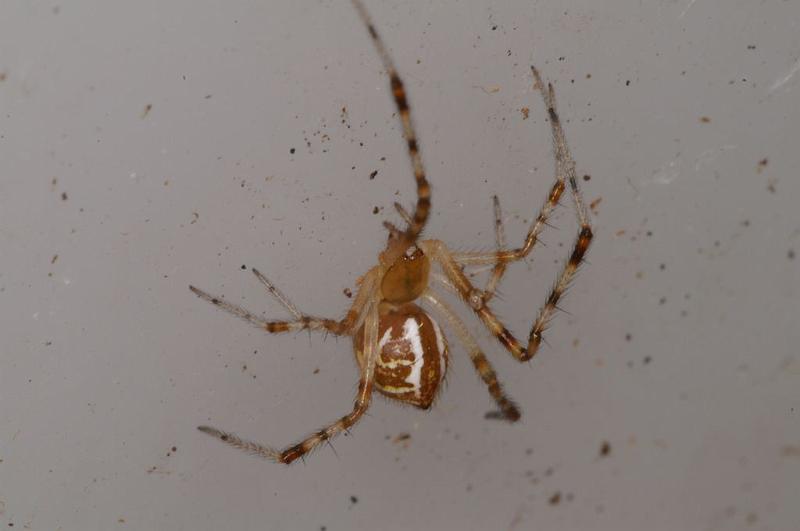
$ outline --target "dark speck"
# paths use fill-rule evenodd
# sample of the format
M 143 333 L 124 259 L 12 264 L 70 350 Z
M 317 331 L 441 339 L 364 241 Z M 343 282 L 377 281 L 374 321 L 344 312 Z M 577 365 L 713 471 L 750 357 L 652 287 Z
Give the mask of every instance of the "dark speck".
M 626 333 L 625 336 L 625 340 L 628 341 L 628 342 L 632 340 L 632 335 L 630 333 Z
M 63 201 L 67 201 L 68 200 L 68 196 L 66 192 L 62 192 L 61 197 L 61 198 Z
M 795 252 L 793 249 L 789 249 L 787 253 L 787 256 L 789 260 L 794 260 L 795 256 Z
M 358 498 L 355 496 L 351 495 L 350 497 L 350 501 L 353 505 L 354 504 L 358 503 Z
M 643 359 L 643 364 L 648 365 L 652 360 L 651 356 L 645 356 Z
M 369 174 L 371 175 L 369 176 L 370 180 L 373 180 L 376 176 L 378 172 L 378 170 L 375 170 Z
M 549 504 L 554 506 L 559 504 L 561 500 L 561 493 L 559 492 L 555 492 L 549 499 Z
M 296 150 L 294 149 L 296 148 L 290 148 L 290 154 L 294 154 Z
M 246 264 L 245 266 L 244 264 L 240 266 L 241 271 L 242 270 L 246 270 L 247 269 Z
M 599 455 L 602 457 L 606 457 L 610 455 L 611 451 L 611 446 L 609 442 L 604 440 L 601 446 Z

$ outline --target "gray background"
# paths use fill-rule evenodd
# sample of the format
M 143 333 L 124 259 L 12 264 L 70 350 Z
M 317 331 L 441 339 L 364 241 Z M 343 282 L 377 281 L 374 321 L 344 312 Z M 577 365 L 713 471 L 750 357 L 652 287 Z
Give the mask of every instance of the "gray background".
M 448 384 L 433 412 L 425 413 L 378 400 L 356 430 L 296 466 L 284 467 L 245 456 L 194 430 L 206 422 L 280 447 L 348 411 L 358 379 L 349 341 L 303 334 L 269 337 L 197 299 L 186 289 L 189 282 L 275 318 L 285 314 L 241 265 L 260 267 L 306 312 L 338 317 L 350 301 L 341 293 L 372 265 L 386 238 L 380 221 L 393 218 L 392 201 L 412 202 L 413 186 L 401 136 L 378 59 L 353 9 L 345 2 L 188 1 L 158 2 L 4 0 L 0 10 L 0 524 L 20 530 L 165 529 L 796 529 L 800 518 L 800 364 L 798 320 L 800 277 L 800 183 L 800 6 L 796 1 L 479 2 L 369 2 L 374 18 L 405 77 L 433 190 L 433 215 L 426 234 L 463 249 L 493 248 L 490 194 L 502 197 L 509 241 L 521 241 L 552 180 L 549 128 L 527 67 L 533 62 L 556 84 L 560 107 L 588 201 L 595 201 L 596 242 L 548 335 L 549 346 L 530 364 L 517 364 L 463 311 L 525 417 L 514 426 L 483 419 L 492 402 L 456 341 Z M 511 269 L 496 307 L 511 329 L 523 337 L 576 233 L 574 219 L 566 203 L 531 259 Z

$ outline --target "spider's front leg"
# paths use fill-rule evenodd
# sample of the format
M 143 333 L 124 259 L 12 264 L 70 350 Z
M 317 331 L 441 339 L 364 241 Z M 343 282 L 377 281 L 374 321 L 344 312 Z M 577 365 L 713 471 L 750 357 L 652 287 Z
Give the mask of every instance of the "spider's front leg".
M 552 84 L 545 85 L 537 69 L 531 65 L 532 73 L 535 81 L 534 88 L 540 92 L 544 100 L 551 126 L 555 162 L 556 178 L 547 199 L 530 227 L 523 246 L 513 250 L 498 250 L 494 253 L 452 253 L 439 241 L 434 247 L 432 256 L 441 264 L 449 282 L 470 305 L 483 322 L 505 347 L 521 362 L 534 356 L 542 340 L 542 334 L 556 310 L 559 301 L 573 279 L 591 243 L 593 236 L 588 214 L 578 187 L 575 171 L 575 163 L 571 155 L 556 107 L 555 94 Z M 570 255 L 531 328 L 527 348 L 523 347 L 513 335 L 488 308 L 487 303 L 505 271 L 505 264 L 523 258 L 529 254 L 559 201 L 567 185 L 569 185 L 575 212 L 580 228 Z M 463 273 L 461 266 L 494 264 L 494 270 L 485 291 L 475 289 Z M 502 242 L 502 226 L 499 220 L 499 204 L 495 200 L 495 217 L 497 241 Z
M 245 452 L 281 463 L 288 464 L 306 455 L 324 442 L 327 442 L 341 432 L 349 429 L 361 418 L 370 405 L 377 357 L 379 353 L 378 340 L 378 327 L 379 321 L 377 300 L 370 302 L 365 321 L 365 361 L 361 371 L 357 395 L 352 411 L 329 425 L 309 436 L 300 442 L 280 450 L 238 437 L 237 435 L 208 426 L 198 426 L 199 430 Z
M 348 335 L 352 333 L 362 316 L 363 311 L 373 284 L 375 275 L 371 272 L 364 276 L 356 298 L 344 319 L 340 320 L 315 317 L 301 313 L 289 299 L 281 292 L 263 275 L 253 267 L 252 271 L 273 297 L 295 318 L 291 321 L 275 320 L 266 320 L 239 306 L 207 293 L 193 286 L 189 286 L 191 291 L 204 300 L 270 333 L 278 333 L 305 330 L 325 330 L 336 335 Z

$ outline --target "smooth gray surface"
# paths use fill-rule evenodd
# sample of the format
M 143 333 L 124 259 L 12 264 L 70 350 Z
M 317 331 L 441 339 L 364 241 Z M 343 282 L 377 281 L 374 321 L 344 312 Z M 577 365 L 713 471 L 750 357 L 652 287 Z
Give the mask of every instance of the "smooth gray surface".
M 374 18 L 405 77 L 433 190 L 433 215 L 426 234 L 462 248 L 492 248 L 491 193 L 502 198 L 509 241 L 519 242 L 552 180 L 549 128 L 527 67 L 534 61 L 556 85 L 561 110 L 588 201 L 596 201 L 596 244 L 547 336 L 549 346 L 530 365 L 516 363 L 463 311 L 525 417 L 515 426 L 484 420 L 492 402 L 457 345 L 447 387 L 434 410 L 427 414 L 379 400 L 351 436 L 289 468 L 255 460 L 195 431 L 195 425 L 209 423 L 270 444 L 286 445 L 349 410 L 357 376 L 349 341 L 311 336 L 268 337 L 192 296 L 189 282 L 277 318 L 285 315 L 242 265 L 259 267 L 305 311 L 338 317 L 349 303 L 342 291 L 372 264 L 385 239 L 381 220 L 394 218 L 391 202 L 413 200 L 412 179 L 380 64 L 351 6 L 345 2 L 171 1 L 60 3 L 5 0 L 0 15 L 0 525 L 33 530 L 206 529 L 794 529 L 800 521 L 800 363 L 798 322 L 800 275 L 800 182 L 800 5 L 793 1 L 530 2 L 369 2 Z M 531 261 L 512 268 L 496 308 L 522 337 L 568 251 L 576 225 L 566 204 Z M 603 440 L 611 444 L 610 456 L 599 456 Z

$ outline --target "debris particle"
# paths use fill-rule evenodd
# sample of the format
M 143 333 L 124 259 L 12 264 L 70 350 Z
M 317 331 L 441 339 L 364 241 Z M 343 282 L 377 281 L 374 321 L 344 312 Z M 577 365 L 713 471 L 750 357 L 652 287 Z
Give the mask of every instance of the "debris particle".
M 51 259 L 51 264 L 56 264 L 54 263 L 58 260 L 59 256 L 58 254 L 54 254 L 52 258 Z
M 294 154 L 296 150 L 294 147 L 292 148 L 290 148 L 289 152 L 291 153 L 289 154 Z
M 582 176 L 584 181 L 589 181 L 591 180 L 591 176 L 589 174 L 586 174 Z
M 757 169 L 757 173 L 761 173 L 767 167 L 768 163 L 768 158 L 765 157 L 758 162 Z
M 68 199 L 68 194 L 66 192 L 62 192 L 61 197 L 62 201 L 67 201 Z
M 520 109 L 524 120 L 528 119 L 530 110 L 528 107 L 523 107 Z
M 589 206 L 593 213 L 593 214 L 597 215 L 597 207 L 600 203 L 602 201 L 602 197 L 597 198 L 591 202 Z
M 392 442 L 401 446 L 404 448 L 408 448 L 410 439 L 411 441 L 411 436 L 408 432 L 404 432 L 399 434 L 392 439 Z
M 143 119 L 147 116 L 152 109 L 153 105 L 149 103 L 147 103 L 142 113 L 141 114 L 140 118 Z
M 711 122 L 711 118 L 707 116 L 701 116 L 698 120 L 702 123 L 709 123 Z
M 789 249 L 787 253 L 787 258 L 790 260 L 794 260 L 795 256 L 795 252 L 793 249 Z
M 554 506 L 559 504 L 561 500 L 561 494 L 558 490 L 548 500 L 549 504 Z
M 374 180 L 374 179 L 378 173 L 378 170 L 375 170 L 371 172 L 369 178 L 371 179 L 369 180 Z
M 346 297 L 351 298 L 352 298 L 352 290 L 351 292 L 350 288 L 344 288 L 343 292 Z
M 610 455 L 611 451 L 611 446 L 609 442 L 607 441 L 603 441 L 599 453 L 600 457 L 606 457 Z
M 791 457 L 800 458 L 800 445 L 785 445 L 781 450 L 781 456 L 786 457 Z
M 350 497 L 350 501 L 353 505 L 354 504 L 358 503 L 358 498 L 356 496 L 352 495 Z
M 499 92 L 502 88 L 498 85 L 491 85 L 486 87 L 480 86 L 472 86 L 475 88 L 479 88 L 485 92 L 487 94 L 493 94 Z
M 776 193 L 776 189 L 777 179 L 773 177 L 772 177 L 768 179 L 767 188 L 770 193 L 774 194 Z

